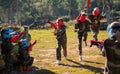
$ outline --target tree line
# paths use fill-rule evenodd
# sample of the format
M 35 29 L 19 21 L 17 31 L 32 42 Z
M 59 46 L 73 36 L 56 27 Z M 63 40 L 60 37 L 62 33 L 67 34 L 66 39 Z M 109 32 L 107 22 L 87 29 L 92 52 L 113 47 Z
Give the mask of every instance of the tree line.
M 50 18 L 51 20 L 55 19 L 59 17 L 63 17 L 71 19 L 74 19 L 79 13 L 81 9 L 82 11 L 85 5 L 87 0 L 0 0 L 0 20 L 4 21 L 2 22 L 7 22 L 14 21 L 18 23 L 21 23 L 27 25 L 25 24 L 30 24 L 34 22 L 38 23 L 39 24 L 41 23 L 42 24 L 46 18 Z M 113 16 L 114 14 L 119 16 L 120 14 L 120 1 L 118 0 L 104 0 L 108 2 L 106 3 L 109 4 L 111 8 L 111 11 L 110 11 Z M 101 10 L 102 13 L 102 8 L 104 4 L 103 4 L 102 0 L 91 0 L 91 5 L 88 11 L 88 12 L 90 15 L 94 7 L 99 7 Z

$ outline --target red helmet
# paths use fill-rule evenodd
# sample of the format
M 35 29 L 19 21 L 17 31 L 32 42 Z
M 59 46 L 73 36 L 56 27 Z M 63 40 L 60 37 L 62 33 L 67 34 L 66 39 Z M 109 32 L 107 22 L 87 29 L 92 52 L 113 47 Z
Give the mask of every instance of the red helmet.
M 85 22 L 86 18 L 86 16 L 85 12 L 81 12 L 80 20 L 81 22 Z
M 63 19 L 62 18 L 58 18 L 56 21 L 58 29 L 59 28 L 63 25 Z
M 101 10 L 97 7 L 95 7 L 92 13 L 94 16 L 98 16 L 100 11 Z

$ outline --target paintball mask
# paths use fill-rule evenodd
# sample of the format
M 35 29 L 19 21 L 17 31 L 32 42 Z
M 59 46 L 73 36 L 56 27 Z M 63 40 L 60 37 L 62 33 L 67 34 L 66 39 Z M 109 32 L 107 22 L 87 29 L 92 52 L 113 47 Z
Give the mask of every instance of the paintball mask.
M 120 23 L 118 22 L 114 22 L 110 24 L 107 29 L 108 33 L 108 37 L 112 39 L 117 40 L 119 43 L 120 41 Z
M 100 9 L 97 7 L 95 7 L 92 13 L 94 16 L 98 16 L 100 12 Z
M 3 38 L 7 38 L 7 39 L 11 38 L 11 33 L 14 31 L 10 29 L 4 29 L 1 31 L 1 35 Z
M 21 41 L 20 39 L 19 46 L 20 46 L 24 48 L 28 47 L 27 39 L 22 39 Z
M 63 19 L 62 18 L 58 18 L 56 21 L 58 29 L 59 28 L 63 25 Z
M 86 16 L 85 12 L 81 12 L 80 20 L 81 22 L 85 22 L 86 18 Z

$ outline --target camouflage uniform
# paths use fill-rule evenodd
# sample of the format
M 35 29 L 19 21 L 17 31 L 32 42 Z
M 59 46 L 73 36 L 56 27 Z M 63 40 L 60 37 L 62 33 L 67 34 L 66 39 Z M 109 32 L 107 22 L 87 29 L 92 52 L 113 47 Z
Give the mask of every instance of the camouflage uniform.
M 108 39 L 106 40 L 105 40 L 104 44 L 104 48 L 105 54 L 107 58 L 105 70 L 105 74 L 119 74 L 120 72 L 120 43 L 113 41 L 115 40 Z
M 3 34 L 6 30 L 7 32 L 7 29 L 3 29 L 1 32 L 2 41 L 1 46 L 1 52 L 3 59 L 5 63 L 5 67 L 8 72 L 12 70 L 14 62 L 15 63 L 16 62 L 13 56 L 13 47 L 14 49 L 12 42 L 11 44 L 10 39 L 6 38 L 4 38 Z
M 92 24 L 90 25 L 90 29 L 93 34 L 93 36 L 94 40 L 98 40 L 97 36 L 99 32 L 100 26 L 100 20 L 104 18 L 104 16 L 100 16 L 88 15 L 88 19 L 90 20 Z
M 63 49 L 63 53 L 64 57 L 67 57 L 67 42 L 66 31 L 66 27 L 67 26 L 63 25 L 60 27 L 62 28 L 56 29 L 56 35 L 57 43 L 57 47 L 56 52 L 57 60 L 61 60 L 61 46 Z
M 103 52 L 105 55 L 107 59 L 106 64 L 105 70 L 105 74 L 119 74 L 120 72 L 120 23 L 118 22 L 113 22 L 108 26 L 107 30 L 108 32 L 108 36 L 109 38 L 104 41 L 104 47 Z
M 24 48 L 20 47 L 18 53 L 19 51 L 18 61 L 19 59 L 20 65 L 21 66 L 23 66 L 28 67 L 32 65 L 34 59 L 33 58 L 32 56 L 31 58 L 28 52 L 27 48 Z
M 88 33 L 87 35 L 88 27 L 89 23 L 90 24 L 87 20 L 83 23 L 80 21 L 77 22 L 74 27 L 75 31 L 79 34 L 78 35 L 79 45 L 78 44 L 79 48 L 79 55 L 82 55 L 82 39 L 83 35 L 84 37 L 83 41 L 86 41 L 87 37 Z M 78 31 L 75 30 L 77 30 L 78 28 Z
M 21 39 L 18 44 L 19 44 L 19 49 L 18 53 L 19 53 L 18 57 L 18 61 L 20 66 L 20 71 L 23 72 L 25 70 L 32 70 L 31 66 L 32 66 L 34 59 L 34 58 L 30 56 L 29 51 L 30 50 L 28 50 L 30 45 L 28 44 L 27 39 Z

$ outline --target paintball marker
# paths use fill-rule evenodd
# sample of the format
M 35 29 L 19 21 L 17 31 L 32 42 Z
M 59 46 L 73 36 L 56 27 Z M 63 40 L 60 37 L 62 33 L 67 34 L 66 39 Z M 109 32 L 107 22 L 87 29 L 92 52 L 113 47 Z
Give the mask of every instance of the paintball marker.
M 12 42 L 14 42 L 18 40 L 24 33 L 25 32 L 19 32 L 19 33 L 13 36 L 10 40 Z
M 33 47 L 37 42 L 37 40 L 34 41 L 34 42 L 29 45 L 28 50 L 29 51 L 31 51 Z
M 102 50 L 104 43 L 104 41 L 102 41 L 90 40 L 90 47 L 92 47 L 92 45 L 96 45 L 98 48 Z
M 87 0 L 85 7 L 88 8 L 90 7 L 90 4 L 91 0 Z
M 57 29 L 57 26 L 48 19 L 45 21 L 47 22 L 53 27 L 51 28 Z

